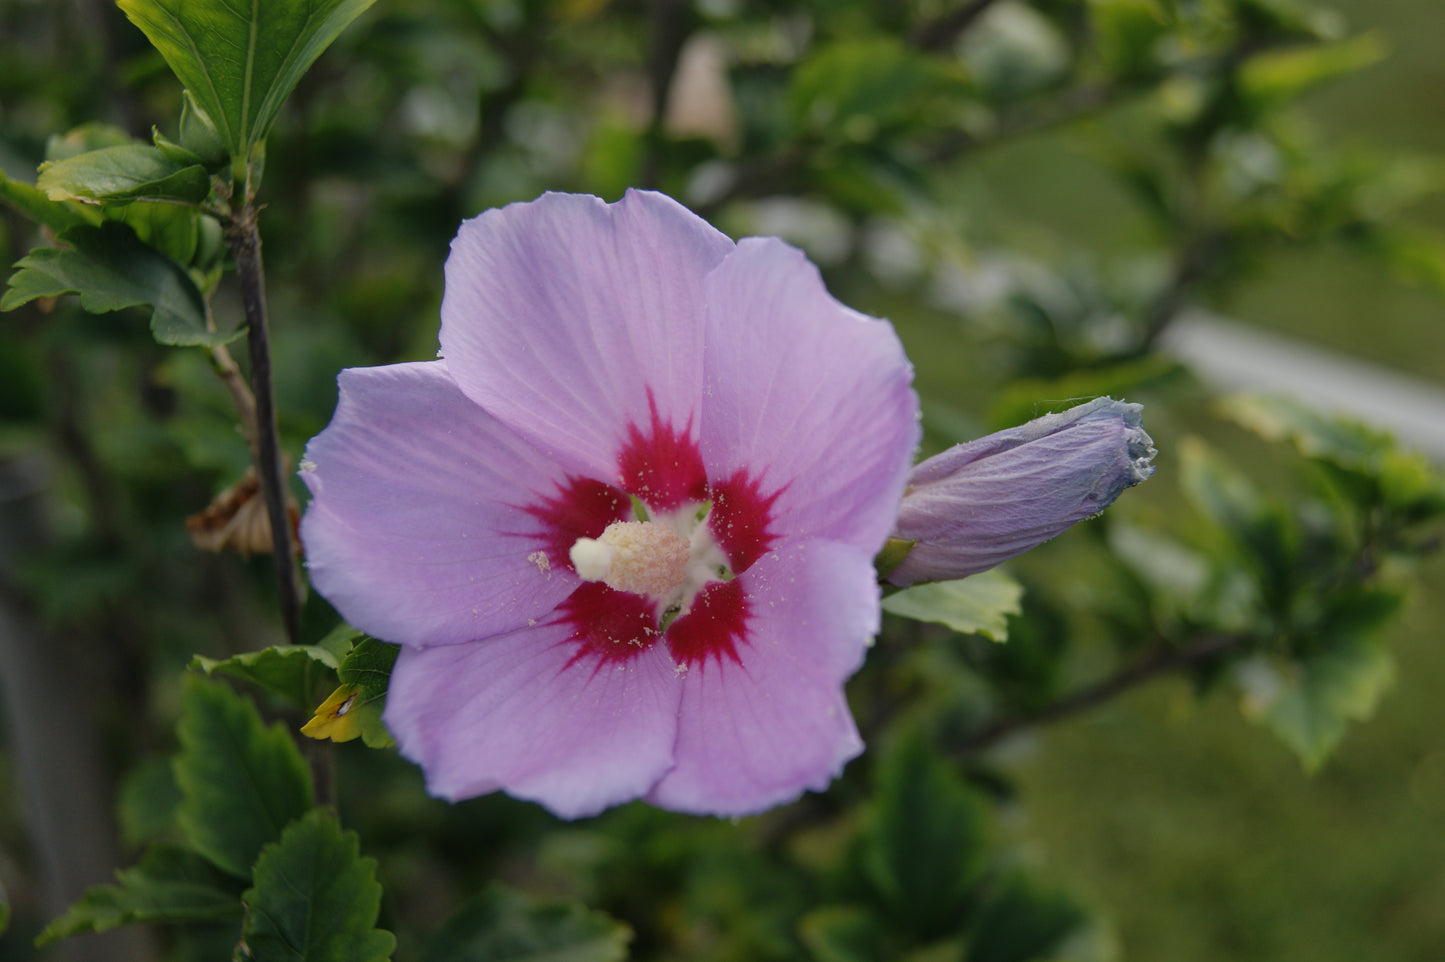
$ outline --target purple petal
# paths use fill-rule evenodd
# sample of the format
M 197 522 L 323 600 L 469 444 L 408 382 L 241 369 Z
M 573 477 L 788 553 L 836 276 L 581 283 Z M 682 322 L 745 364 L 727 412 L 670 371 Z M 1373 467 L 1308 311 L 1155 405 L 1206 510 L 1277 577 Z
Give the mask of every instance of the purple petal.
M 897 585 L 961 578 L 987 569 L 1044 542 L 1077 522 L 1102 512 L 1125 489 L 1148 478 L 1155 470 L 1150 462 L 1156 450 L 1141 426 L 1141 406 L 1101 398 L 956 447 L 918 464 L 910 477 L 894 537 L 918 543 L 886 579 Z
M 771 511 L 777 535 L 829 538 L 874 553 L 889 533 L 919 433 L 917 399 L 910 387 L 912 371 L 891 325 L 848 309 L 829 296 L 816 269 L 801 252 L 774 238 L 746 238 L 707 278 L 708 309 L 701 446 L 709 477 L 715 481 L 742 472 L 758 484 L 763 497 L 778 494 Z
M 547 614 L 579 584 L 572 572 L 538 561 L 550 532 L 526 507 L 556 489 L 565 472 L 476 406 L 454 385 L 442 361 L 345 370 L 339 375 L 340 397 L 332 423 L 308 444 L 302 476 L 314 496 L 300 527 L 312 583 L 351 624 L 382 639 L 408 645 L 454 644 L 511 631 Z
M 682 685 L 663 646 L 655 646 L 624 662 L 579 658 L 565 625 L 546 625 L 470 644 L 401 652 L 392 674 L 383 718 L 403 754 L 423 767 L 430 793 L 454 802 L 500 789 L 516 797 L 539 802 L 563 818 L 577 818 L 640 797 L 671 767 L 678 701 Z
M 702 371 L 703 277 L 733 247 L 730 240 L 670 198 L 660 194 L 630 191 L 623 200 L 610 206 L 593 196 L 556 194 L 486 212 L 462 225 L 447 263 L 440 341 L 454 377 L 467 395 L 545 451 L 582 462 L 592 477 L 614 481 L 617 454 L 629 426 L 648 426 L 652 404 L 673 427 L 695 429 Z
M 869 639 L 879 627 L 879 593 L 870 558 L 848 546 L 820 541 L 793 545 L 762 558 L 741 576 L 749 613 L 746 636 L 737 647 L 738 661 L 720 657 L 695 663 L 687 671 L 678 721 L 676 764 L 647 798 L 656 805 L 687 812 L 730 816 L 752 813 L 794 798 L 806 789 L 822 790 L 863 747 L 844 696 L 843 681 L 860 665 Z

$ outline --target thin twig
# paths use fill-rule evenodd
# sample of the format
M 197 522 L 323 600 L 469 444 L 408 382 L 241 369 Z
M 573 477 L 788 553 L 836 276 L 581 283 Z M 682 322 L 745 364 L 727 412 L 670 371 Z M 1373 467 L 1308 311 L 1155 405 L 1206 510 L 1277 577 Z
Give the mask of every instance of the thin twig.
M 1208 275 L 1218 244 L 1218 238 L 1206 234 L 1186 242 L 1177 253 L 1169 279 L 1153 300 L 1144 318 L 1144 328 L 1139 349 L 1140 354 L 1150 351 L 1169 326 L 1184 308 L 1198 283 Z
M 302 589 L 291 541 L 290 523 L 285 500 L 286 489 L 276 419 L 269 347 L 269 335 L 259 234 L 256 223 L 256 209 L 248 197 L 226 229 L 226 238 L 235 261 L 248 331 L 251 383 L 255 406 L 256 444 L 256 467 L 272 533 L 272 545 L 278 580 L 281 611 L 288 638 L 294 643 L 298 640 Z
M 255 397 L 231 354 L 224 344 L 211 347 L 212 367 L 230 395 L 236 409 L 242 435 L 251 451 L 253 462 L 259 462 L 259 439 Z
M 1060 721 L 1109 701 L 1134 688 L 1158 677 L 1177 672 L 1242 649 L 1250 640 L 1242 636 L 1210 634 L 1186 646 L 1157 651 L 1097 682 L 1083 687 L 1032 713 L 994 721 L 951 747 L 956 755 L 968 755 L 982 751 L 1023 730 Z

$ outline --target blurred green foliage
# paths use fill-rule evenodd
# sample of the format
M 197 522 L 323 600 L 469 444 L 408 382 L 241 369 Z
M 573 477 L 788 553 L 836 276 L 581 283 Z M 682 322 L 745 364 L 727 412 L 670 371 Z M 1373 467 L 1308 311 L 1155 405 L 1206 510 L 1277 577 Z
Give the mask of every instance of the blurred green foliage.
M 1340 261 L 1445 291 L 1445 242 L 1417 213 L 1442 183 L 1439 160 L 1343 139 L 1317 126 L 1313 99 L 1364 82 L 1396 43 L 1302 0 L 916 0 L 910 3 L 548 0 L 421 0 L 405 4 L 267 4 L 253 31 L 215 6 L 124 0 L 142 35 L 110 4 L 0 0 L 0 249 L 14 265 L 0 337 L 0 603 L 66 670 L 54 711 L 86 719 L 106 750 L 85 784 L 118 806 L 130 867 L 61 914 L 41 898 L 44 854 L 11 790 L 33 772 L 0 771 L 0 842 L 22 856 L 0 863 L 14 918 L 0 958 L 30 958 L 29 941 L 159 919 L 165 958 L 222 958 L 243 938 L 255 958 L 386 958 L 430 958 L 961 960 L 977 962 L 1113 958 L 1112 915 L 1133 957 L 1347 958 L 1371 938 L 1287 941 L 1279 932 L 1329 913 L 1261 890 L 1252 901 L 1224 880 L 1233 866 L 1172 838 L 1251 800 L 1228 790 L 1224 748 L 1181 760 L 1156 716 L 1103 708 L 1080 754 L 1163 755 L 1186 788 L 1151 806 L 1119 803 L 1134 773 L 1065 759 L 1009 763 L 1020 732 L 1101 706 L 1154 677 L 1186 677 L 1194 728 L 1225 726 L 1220 687 L 1314 770 L 1378 707 L 1395 678 L 1394 629 L 1421 560 L 1435 549 L 1445 493 L 1435 467 L 1381 435 L 1272 398 L 1216 399 L 1158 345 L 1189 308 L 1272 303 L 1260 284 L 1283 265 Z M 1159 478 L 1108 513 L 998 574 L 894 596 L 884 632 L 849 693 L 870 749 L 829 792 L 737 824 L 688 819 L 634 805 L 571 826 L 502 796 L 444 807 L 391 752 L 296 743 L 261 714 L 297 729 L 332 685 L 366 686 L 385 667 L 313 596 L 296 645 L 284 645 L 268 561 L 199 553 L 181 522 L 241 477 L 249 461 L 218 347 L 243 330 L 222 225 L 236 201 L 261 203 L 282 446 L 294 456 L 331 415 L 339 367 L 433 357 L 445 249 L 461 218 L 553 188 L 617 196 L 626 185 L 665 189 L 731 233 L 775 232 L 809 250 L 841 300 L 894 319 L 917 366 L 929 451 L 1097 393 L 1142 399 L 1161 454 Z M 1269 314 L 1280 326 L 1309 331 L 1315 306 L 1281 294 Z M 1408 919 L 1378 927 L 1402 947 L 1387 958 L 1431 959 Z M 1019 812 L 1037 812 L 1038 834 L 1098 875 L 1042 858 Z M 232 46 L 260 57 L 252 75 L 218 69 Z M 1160 859 L 1129 886 L 1139 848 L 1161 837 Z M 1443 884 L 1402 854 L 1401 883 Z M 34 735 L 10 715 L 12 745 Z

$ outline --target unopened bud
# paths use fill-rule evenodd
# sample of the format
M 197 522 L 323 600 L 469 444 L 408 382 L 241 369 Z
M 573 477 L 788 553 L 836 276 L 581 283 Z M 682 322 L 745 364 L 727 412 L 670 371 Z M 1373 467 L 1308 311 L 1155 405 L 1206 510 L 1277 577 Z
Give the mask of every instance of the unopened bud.
M 1121 492 L 1153 475 L 1156 449 L 1141 425 L 1142 405 L 1099 398 L 1091 402 L 957 446 L 917 465 L 911 473 L 892 538 L 916 543 L 904 559 L 885 576 L 895 585 L 956 579 L 983 571 L 1030 549 L 1109 506 Z

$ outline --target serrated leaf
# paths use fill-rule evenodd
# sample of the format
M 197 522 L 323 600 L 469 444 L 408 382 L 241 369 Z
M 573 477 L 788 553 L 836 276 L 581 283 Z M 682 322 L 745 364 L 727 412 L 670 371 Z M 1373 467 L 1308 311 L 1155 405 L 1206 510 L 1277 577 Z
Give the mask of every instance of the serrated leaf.
M 117 872 L 118 884 L 92 887 L 59 918 L 51 922 L 35 940 L 40 945 L 80 933 L 103 932 L 123 925 L 146 922 L 198 922 L 240 917 L 242 912 L 239 886 L 194 852 L 175 846 L 159 846 L 149 851 L 137 867 Z
M 194 656 L 189 666 L 191 670 L 201 671 L 208 675 L 219 673 L 246 681 L 277 694 L 292 704 L 303 708 L 314 704 L 321 691 L 333 683 L 340 662 L 333 652 L 321 646 L 279 645 L 253 652 L 242 653 L 223 660 Z
M 966 958 L 970 962 L 1033 962 L 1057 957 L 1058 950 L 1087 920 L 1084 912 L 1067 897 L 1038 889 L 1020 876 L 1014 876 L 1003 883 L 982 906 L 970 928 Z
M 307 69 L 344 28 L 371 5 L 375 0 L 312 0 L 306 3 L 276 2 L 229 3 L 224 0 L 119 0 L 119 6 L 158 50 L 210 121 L 232 158 L 246 158 L 265 137 L 280 108 Z
M 98 223 L 102 217 L 97 211 L 82 211 L 72 204 L 53 201 L 36 187 L 10 179 L 0 170 L 0 200 L 31 219 L 48 227 L 57 234 L 81 225 Z
M 243 936 L 246 958 L 259 962 L 384 962 L 396 946 L 393 934 L 375 927 L 383 891 L 375 878 L 376 860 L 362 857 L 356 833 L 342 830 L 331 813 L 316 809 L 286 828 L 279 840 L 266 846 L 256 861 L 252 887 L 243 894 L 247 915 Z
M 381 719 L 391 672 L 400 650 L 398 646 L 363 636 L 343 658 L 338 673 L 340 684 L 315 711 L 312 717 L 300 731 L 309 737 L 344 742 L 360 737 L 369 748 L 391 747 L 394 742 Z
M 400 651 L 400 646 L 363 636 L 351 649 L 342 661 L 337 674 L 343 683 L 356 685 L 367 699 L 384 696 L 388 686 L 391 673 Z
M 423 956 L 429 962 L 473 962 L 484 959 L 490 962 L 615 962 L 626 958 L 631 932 L 628 927 L 606 915 L 573 902 L 543 901 L 496 884 L 463 904 L 437 931 Z
M 244 332 L 240 329 L 224 332 L 206 330 L 206 307 L 202 295 L 185 270 L 169 258 L 140 242 L 132 229 L 120 223 L 107 222 L 100 225 L 72 227 L 61 237 L 70 247 L 36 249 L 20 261 L 0 305 L 0 310 L 9 310 L 39 298 L 78 293 L 82 308 L 96 314 L 132 307 L 149 307 L 152 313 L 149 327 L 159 343 L 173 345 L 214 345 L 226 343 Z
M 1023 586 L 1009 575 L 996 568 L 960 580 L 916 585 L 883 600 L 883 609 L 892 614 L 917 620 L 941 624 L 961 633 L 979 633 L 999 643 L 1007 640 L 1008 615 L 1020 615 Z
M 1242 394 L 1228 396 L 1217 402 L 1216 408 L 1224 416 L 1269 441 L 1290 441 L 1307 457 L 1325 459 L 1350 467 L 1367 466 L 1392 445 L 1387 435 L 1353 420 L 1332 416 L 1290 398 L 1271 395 Z
M 210 176 L 199 163 L 180 164 L 157 147 L 135 143 L 95 150 L 41 166 L 37 186 L 53 201 L 73 200 L 94 203 L 116 203 L 144 198 L 194 203 L 204 200 L 210 191 Z
M 909 737 L 883 757 L 875 799 L 876 807 L 863 835 L 862 868 L 894 926 L 909 933 L 915 941 L 929 941 L 949 933 L 957 924 L 961 911 L 985 873 L 987 863 L 986 836 L 988 830 L 985 807 L 920 737 Z
M 1315 771 L 1341 741 L 1351 721 L 1367 720 L 1394 677 L 1394 662 L 1381 645 L 1371 639 L 1358 638 L 1346 640 L 1292 662 L 1281 664 L 1259 658 L 1243 663 L 1236 672 L 1244 692 L 1242 707 L 1246 716 L 1269 728 L 1299 756 L 1306 770 Z
M 188 676 L 178 733 L 182 751 L 174 762 L 176 781 L 183 795 L 177 818 L 188 842 L 216 865 L 239 878 L 248 878 L 260 848 L 278 838 L 286 825 L 306 812 L 313 803 L 310 774 L 294 741 L 280 724 L 265 728 L 252 702 L 221 685 Z

